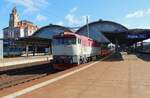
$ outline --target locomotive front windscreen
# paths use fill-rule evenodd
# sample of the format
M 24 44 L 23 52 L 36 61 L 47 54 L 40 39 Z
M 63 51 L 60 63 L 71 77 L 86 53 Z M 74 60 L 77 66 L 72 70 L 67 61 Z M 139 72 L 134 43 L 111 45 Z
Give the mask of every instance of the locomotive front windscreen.
M 69 38 L 65 37 L 67 38 L 63 37 L 65 38 L 61 37 L 63 38 L 57 38 L 53 39 L 53 45 L 71 45 L 76 44 L 76 38 Z

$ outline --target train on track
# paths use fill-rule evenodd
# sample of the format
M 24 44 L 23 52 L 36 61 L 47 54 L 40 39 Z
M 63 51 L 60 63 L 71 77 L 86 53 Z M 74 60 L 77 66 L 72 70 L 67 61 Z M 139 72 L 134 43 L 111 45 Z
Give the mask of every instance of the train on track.
M 108 53 L 111 53 L 105 50 L 104 52 L 104 49 L 102 54 L 101 47 L 101 43 L 98 42 L 93 40 L 92 39 L 85 36 L 73 33 L 68 32 L 64 32 L 57 35 L 54 35 L 52 39 L 52 46 L 53 62 L 53 67 L 56 69 L 62 70 L 85 63 L 90 61 L 94 58 L 92 57 L 97 57 L 101 55 L 108 55 Z
M 150 42 L 143 42 L 143 46 L 139 46 L 137 51 L 140 53 L 149 54 L 150 54 Z

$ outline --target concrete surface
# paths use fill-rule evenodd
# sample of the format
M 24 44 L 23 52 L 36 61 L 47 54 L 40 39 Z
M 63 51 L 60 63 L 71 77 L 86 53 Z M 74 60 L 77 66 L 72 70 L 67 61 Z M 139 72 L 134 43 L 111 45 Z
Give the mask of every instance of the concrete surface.
M 22 57 L 18 57 L 8 58 L 0 59 L 0 67 L 12 66 L 16 65 L 27 64 L 37 62 L 43 61 L 47 61 L 52 59 L 52 56 L 50 55 L 47 55 L 43 56 L 36 56 Z

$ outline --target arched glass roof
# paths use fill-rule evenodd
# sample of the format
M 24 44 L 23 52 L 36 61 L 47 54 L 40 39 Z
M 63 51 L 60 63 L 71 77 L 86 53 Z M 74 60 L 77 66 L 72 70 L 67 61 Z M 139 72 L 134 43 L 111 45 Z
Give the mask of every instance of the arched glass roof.
M 89 24 L 89 37 L 96 40 L 100 42 L 105 42 L 103 43 L 108 42 L 110 41 L 101 33 L 104 32 L 112 32 L 114 35 L 114 33 L 123 32 L 127 32 L 128 30 L 127 28 L 120 24 L 110 21 L 106 21 L 101 20 L 99 21 L 94 22 L 90 23 Z M 87 25 L 84 25 L 84 26 L 80 28 L 80 29 L 75 32 L 82 35 L 88 36 L 88 31 L 87 33 L 88 29 L 87 31 Z
M 51 25 L 53 24 L 46 26 L 45 26 L 41 28 L 32 35 L 35 37 L 36 37 L 48 39 L 52 39 L 52 36 L 62 32 L 67 31 L 72 32 L 72 31 L 65 27 L 57 25 Z

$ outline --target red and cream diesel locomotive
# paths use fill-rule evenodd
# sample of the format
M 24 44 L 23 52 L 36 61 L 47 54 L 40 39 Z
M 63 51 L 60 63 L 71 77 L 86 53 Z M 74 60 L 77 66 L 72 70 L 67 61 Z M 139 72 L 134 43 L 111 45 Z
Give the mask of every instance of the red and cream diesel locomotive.
M 85 36 L 73 33 L 68 32 L 64 32 L 57 35 L 53 36 L 52 41 L 52 46 L 53 62 L 53 67 L 56 69 L 63 70 L 80 64 L 85 63 L 89 61 L 94 57 L 99 56 L 101 52 L 101 45 L 100 43 L 93 40 Z

